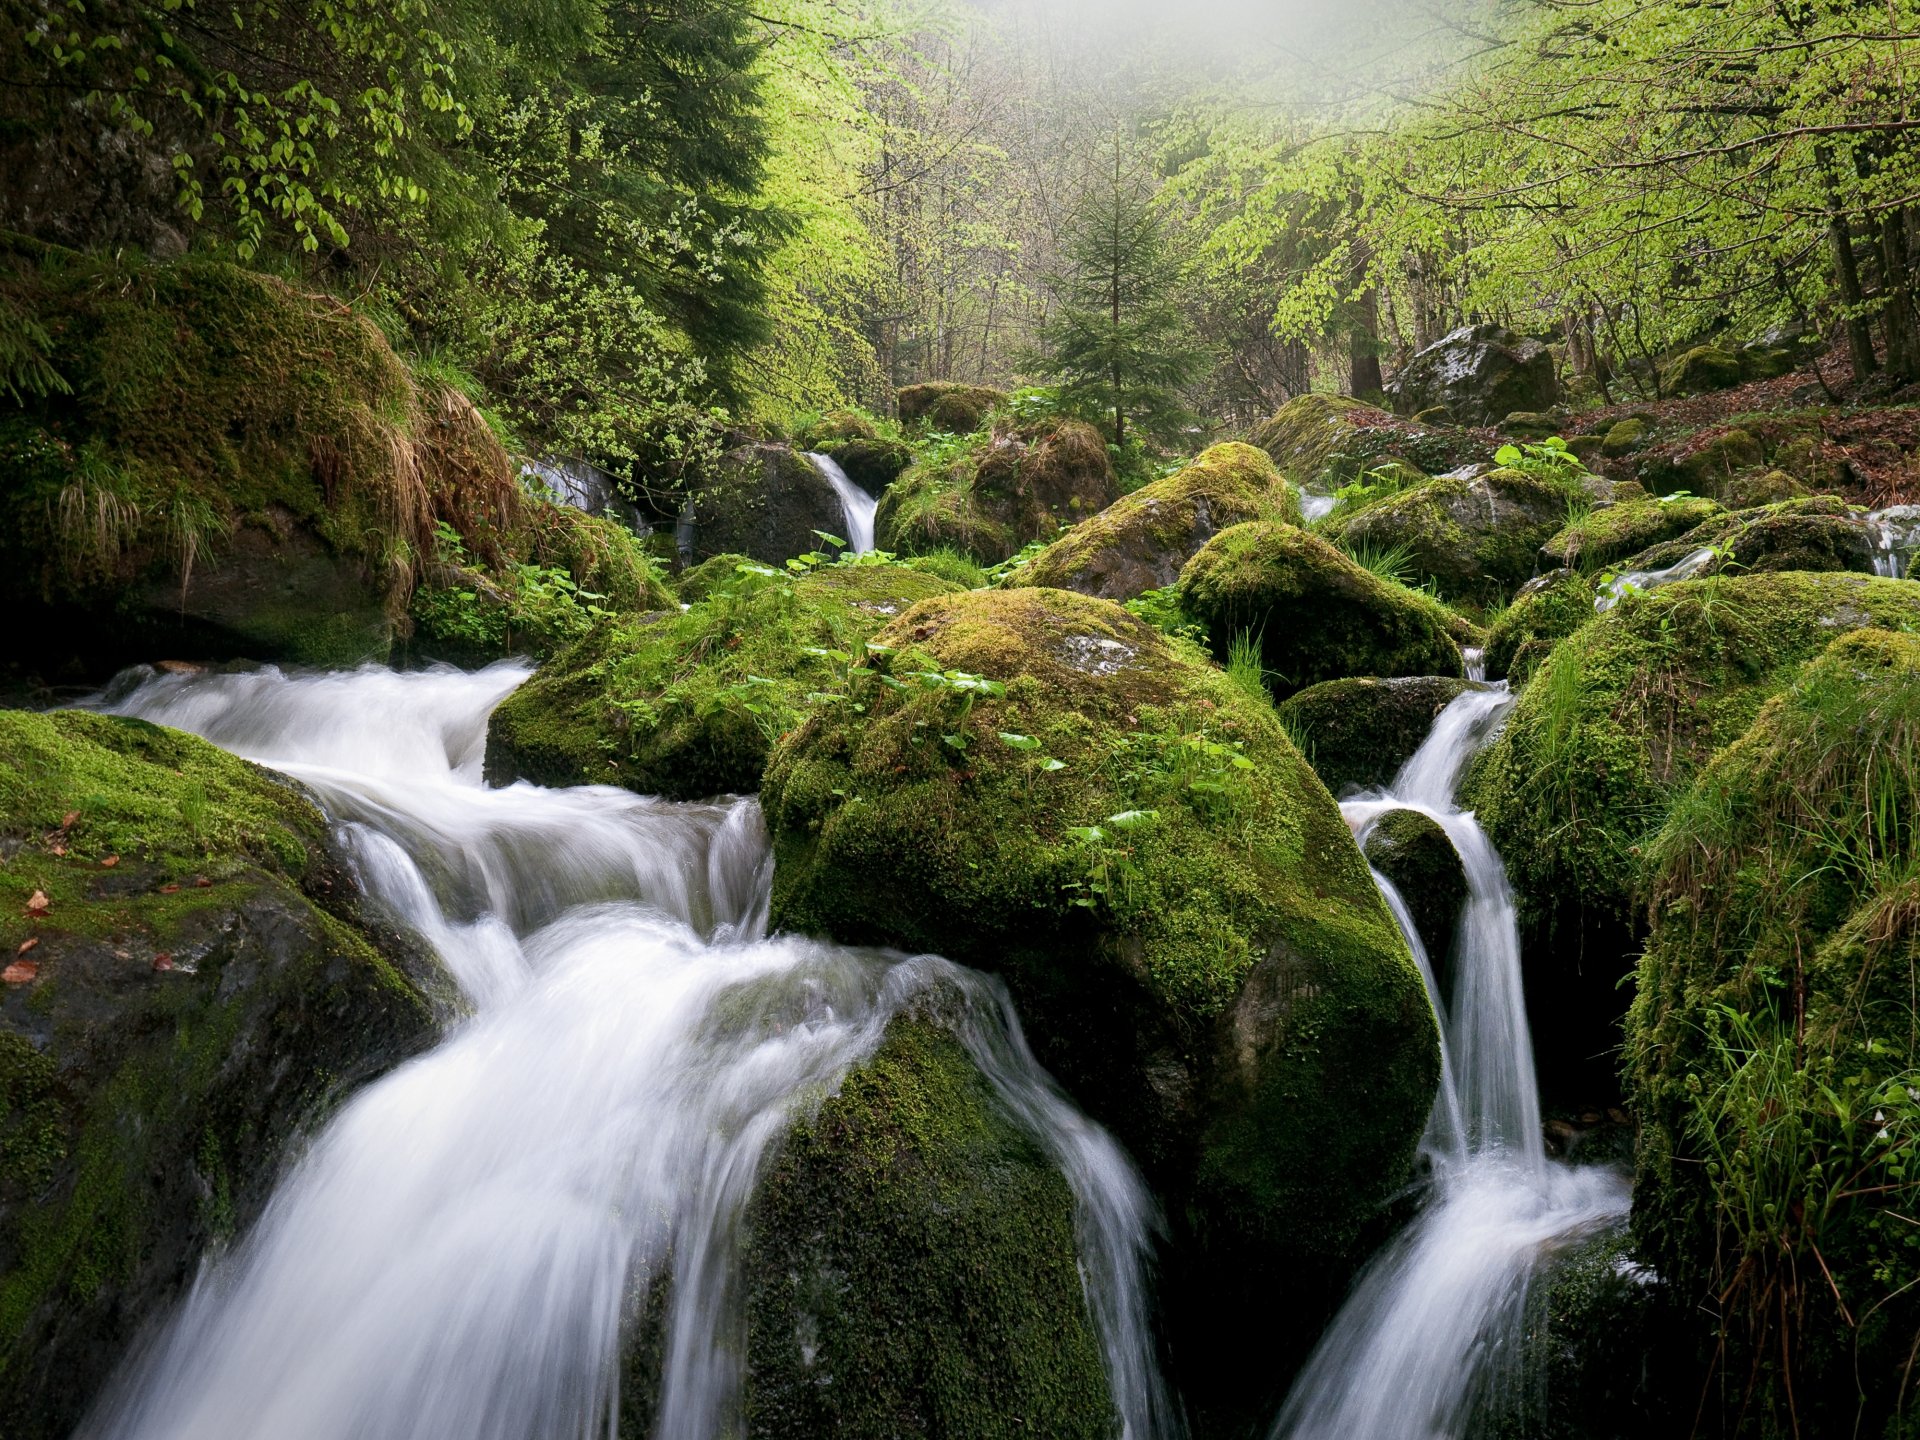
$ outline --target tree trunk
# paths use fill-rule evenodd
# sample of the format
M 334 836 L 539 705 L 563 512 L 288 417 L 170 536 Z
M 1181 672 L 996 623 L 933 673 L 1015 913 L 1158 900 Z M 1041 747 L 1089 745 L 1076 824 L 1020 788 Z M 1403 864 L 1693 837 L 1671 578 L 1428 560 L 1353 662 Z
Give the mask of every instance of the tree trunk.
M 1882 294 L 1884 303 L 1883 324 L 1885 363 L 1890 374 L 1904 384 L 1920 380 L 1920 318 L 1915 311 L 1912 278 L 1912 259 L 1907 240 L 1905 216 L 1896 210 L 1884 217 L 1881 227 Z
M 1835 271 L 1836 288 L 1846 312 L 1844 322 L 1849 353 L 1856 379 L 1863 379 L 1878 369 L 1869 322 L 1861 311 L 1865 301 L 1852 242 L 1846 217 L 1836 213 L 1830 218 L 1828 230 L 1829 247 Z

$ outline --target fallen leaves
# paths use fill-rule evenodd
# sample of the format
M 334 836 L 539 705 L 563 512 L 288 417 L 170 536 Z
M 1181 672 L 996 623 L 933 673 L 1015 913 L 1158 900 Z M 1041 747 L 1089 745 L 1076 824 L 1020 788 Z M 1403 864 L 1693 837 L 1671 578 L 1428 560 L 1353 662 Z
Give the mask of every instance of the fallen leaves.
M 100 863 L 103 868 L 112 868 L 118 865 L 120 861 L 120 857 L 116 854 L 103 858 Z
M 21 943 L 16 951 L 16 955 L 24 955 L 37 947 L 40 943 L 39 937 L 31 937 Z
M 169 952 L 160 952 L 155 955 L 152 962 L 152 969 L 157 972 L 169 971 L 174 968 L 173 958 Z
M 28 918 L 37 919 L 45 917 L 52 908 L 50 899 L 43 890 L 36 889 L 28 900 L 24 913 Z
M 158 887 L 158 893 L 165 894 L 170 894 L 177 893 L 182 887 L 177 883 L 170 883 Z
M 0 971 L 0 981 L 8 985 L 20 985 L 32 982 L 38 976 L 38 963 L 30 960 L 17 960 Z

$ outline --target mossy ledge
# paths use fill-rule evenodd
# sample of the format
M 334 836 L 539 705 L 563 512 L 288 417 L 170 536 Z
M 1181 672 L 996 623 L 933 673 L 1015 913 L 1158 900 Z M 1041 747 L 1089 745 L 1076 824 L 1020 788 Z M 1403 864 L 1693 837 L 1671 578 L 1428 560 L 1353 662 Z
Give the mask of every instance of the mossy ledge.
M 194 738 L 136 721 L 89 714 L 0 712 L 0 943 L 22 967 L 0 995 L 0 1395 L 11 1440 L 64 1440 L 115 1362 L 186 1286 L 208 1245 L 238 1235 L 264 1203 L 288 1140 L 353 1086 L 427 1045 L 437 1029 L 428 996 L 448 993 L 436 967 L 409 947 L 364 927 L 318 811 L 283 782 Z

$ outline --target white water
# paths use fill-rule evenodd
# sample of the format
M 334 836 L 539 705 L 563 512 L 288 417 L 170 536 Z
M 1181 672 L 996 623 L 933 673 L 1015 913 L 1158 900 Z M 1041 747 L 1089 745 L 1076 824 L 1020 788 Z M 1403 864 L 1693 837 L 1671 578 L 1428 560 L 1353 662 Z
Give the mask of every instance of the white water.
M 831 457 L 815 452 L 807 452 L 809 458 L 834 490 L 842 505 L 850 551 L 855 554 L 867 553 L 875 549 L 875 517 L 879 501 L 862 487 L 851 480 Z
M 1595 599 L 1595 611 L 1604 613 L 1612 608 L 1626 595 L 1655 589 L 1664 585 L 1692 579 L 1703 571 L 1721 553 L 1710 547 L 1704 547 L 1691 552 L 1671 566 L 1656 570 L 1629 571 L 1615 576 Z
M 1113 1140 L 1077 1113 L 1034 1061 L 999 985 L 945 961 L 764 935 L 770 862 L 756 801 L 674 805 L 609 789 L 484 788 L 480 776 L 487 713 L 529 672 L 509 662 L 477 672 L 171 675 L 118 686 L 105 706 L 197 732 L 305 782 L 339 823 L 368 893 L 437 949 L 473 1010 L 434 1050 L 360 1092 L 294 1162 L 250 1236 L 206 1269 L 156 1342 L 126 1367 L 79 1433 L 87 1440 L 611 1440 L 621 1333 L 652 1284 L 670 1283 L 666 1361 L 655 1435 L 691 1440 L 737 1433 L 742 1337 L 735 1271 L 739 1222 L 768 1144 L 878 1044 L 891 1017 L 930 994 L 1010 1112 L 1059 1164 L 1075 1198 L 1082 1277 L 1127 1435 L 1144 1440 L 1178 1428 L 1155 1366 L 1144 1263 L 1156 1217 L 1151 1198 Z
M 1443 1006 L 1407 909 L 1389 884 L 1381 888 L 1435 996 L 1443 1037 L 1442 1086 L 1422 1145 L 1433 1173 L 1433 1193 L 1422 1213 L 1371 1262 L 1290 1393 L 1272 1429 L 1274 1440 L 1450 1440 L 1465 1434 L 1477 1403 L 1512 1377 L 1508 1368 L 1520 1354 L 1527 1287 L 1542 1257 L 1626 1213 L 1626 1179 L 1607 1169 L 1570 1169 L 1546 1160 L 1525 1010 L 1514 904 L 1500 858 L 1472 815 L 1452 802 L 1466 764 L 1497 728 L 1511 697 L 1503 690 L 1465 692 L 1442 712 L 1427 740 L 1385 791 L 1343 802 L 1342 811 L 1359 837 L 1388 809 L 1415 808 L 1440 822 L 1462 858 L 1469 889 L 1454 941 L 1454 993 Z
M 1302 490 L 1299 497 L 1303 519 L 1307 525 L 1311 525 L 1332 512 L 1338 502 L 1336 497 L 1330 494 L 1319 494 Z
M 1920 548 L 1920 505 L 1905 505 L 1892 507 L 1871 513 L 1867 519 L 1874 532 L 1874 568 L 1877 575 L 1888 578 L 1908 578 L 1911 573 L 1912 558 Z

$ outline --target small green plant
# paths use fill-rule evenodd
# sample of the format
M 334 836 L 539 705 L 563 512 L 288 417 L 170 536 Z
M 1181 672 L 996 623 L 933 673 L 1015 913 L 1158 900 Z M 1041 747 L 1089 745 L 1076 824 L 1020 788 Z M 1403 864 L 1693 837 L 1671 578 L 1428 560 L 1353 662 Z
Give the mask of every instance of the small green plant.
M 1541 441 L 1502 445 L 1494 454 L 1494 463 L 1501 468 L 1512 469 L 1561 486 L 1575 486 L 1589 473 L 1578 455 L 1568 448 L 1567 442 L 1561 437 L 1553 436 Z
M 1363 569 L 1388 583 L 1409 588 L 1417 588 L 1411 583 L 1415 573 L 1412 546 L 1403 542 L 1384 547 L 1365 540 L 1356 540 L 1336 544 L 1345 554 Z
M 1061 397 L 1056 387 L 1028 386 L 1013 390 L 1003 408 L 1017 421 L 1029 423 L 1053 418 L 1063 413 Z
M 1137 872 L 1132 863 L 1133 847 L 1119 842 L 1125 833 L 1158 820 L 1159 811 L 1148 809 L 1132 809 L 1108 817 L 1099 825 L 1068 827 L 1066 835 L 1080 844 L 1086 864 L 1084 879 L 1068 883 L 1068 888 L 1078 892 L 1069 903 L 1078 907 L 1092 909 L 1104 904 L 1110 911 L 1130 904 Z
M 951 545 L 943 545 L 905 562 L 910 567 L 946 579 L 970 589 L 983 588 L 991 583 L 989 572 L 978 564 L 971 556 Z
M 1252 698 L 1265 702 L 1270 700 L 1266 682 L 1267 673 L 1262 663 L 1261 639 L 1259 632 L 1243 630 L 1235 633 L 1230 642 L 1226 673 L 1240 689 Z
M 1172 638 L 1187 640 L 1204 646 L 1206 638 L 1204 627 L 1196 624 L 1179 605 L 1177 584 L 1143 592 L 1125 603 L 1125 609 Z
M 1047 549 L 1053 542 L 1052 538 L 1031 541 L 1014 555 L 984 570 L 988 583 L 995 585 L 1003 584 L 1017 571 Z

